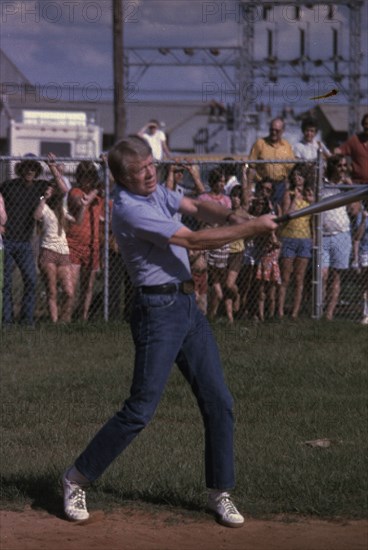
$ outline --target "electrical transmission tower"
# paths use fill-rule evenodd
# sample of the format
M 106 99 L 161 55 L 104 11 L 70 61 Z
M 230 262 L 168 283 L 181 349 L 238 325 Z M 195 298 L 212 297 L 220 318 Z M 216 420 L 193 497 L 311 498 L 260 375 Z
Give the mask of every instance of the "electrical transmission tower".
M 327 22 L 334 22 L 335 6 L 339 5 L 347 7 L 349 11 L 349 56 L 345 57 L 340 53 L 338 40 L 339 34 L 338 29 L 332 26 L 332 56 L 322 55 L 314 59 L 309 56 L 308 47 L 308 29 L 299 28 L 300 45 L 299 56 L 292 59 L 282 60 L 278 59 L 274 46 L 274 30 L 268 29 L 268 54 L 265 61 L 270 82 L 277 82 L 278 78 L 288 78 L 284 73 L 287 67 L 292 67 L 292 78 L 298 77 L 302 81 L 307 82 L 312 78 L 317 79 L 320 75 L 329 76 L 344 92 L 348 100 L 348 131 L 351 135 L 359 129 L 359 107 L 361 99 L 360 81 L 361 77 L 361 10 L 364 0 L 314 0 L 310 2 L 303 0 L 294 0 L 291 5 L 288 0 L 266 0 L 257 4 L 245 0 L 241 0 L 241 11 L 243 23 L 241 48 L 239 53 L 238 72 L 237 79 L 242 93 L 236 111 L 235 141 L 239 152 L 248 149 L 246 128 L 250 121 L 253 111 L 250 104 L 250 94 L 245 92 L 247 88 L 247 84 L 265 76 L 264 71 L 264 65 L 256 61 L 254 50 L 254 39 L 255 29 L 258 21 L 270 19 L 270 15 L 275 8 L 284 8 L 283 15 L 290 17 L 296 22 L 301 20 L 302 9 L 313 10 L 315 20 L 323 18 Z M 293 14 L 286 10 L 294 9 Z M 261 15 L 258 10 L 263 10 Z
M 250 145 L 247 141 L 247 127 L 256 127 L 258 115 L 255 108 L 255 100 L 257 88 L 293 81 L 316 86 L 314 92 L 327 92 L 319 87 L 328 80 L 347 98 L 348 108 L 348 131 L 351 135 L 359 129 L 359 107 L 361 99 L 361 65 L 362 61 L 361 40 L 362 12 L 363 0 L 263 0 L 257 3 L 247 0 L 240 0 L 235 4 L 238 9 L 238 22 L 240 26 L 240 44 L 236 47 L 187 47 L 179 46 L 154 48 L 150 47 L 125 48 L 125 65 L 128 71 L 133 68 L 136 72 L 134 77 L 136 84 L 151 67 L 187 67 L 211 66 L 217 69 L 223 79 L 221 86 L 213 84 L 212 92 L 231 100 L 233 112 L 233 122 L 231 148 L 233 153 L 243 153 L 248 150 Z M 318 56 L 311 57 L 309 45 L 313 23 L 328 22 L 322 31 L 331 34 L 332 52 L 318 51 Z M 277 39 L 285 22 L 293 23 L 296 37 L 288 50 L 287 58 L 278 56 Z M 260 37 L 260 31 L 268 52 L 262 59 L 255 55 L 255 43 Z M 343 6 L 348 13 L 348 23 L 344 26 L 342 21 L 335 19 L 335 6 Z M 348 46 L 347 53 L 343 52 L 342 35 L 347 34 Z M 208 90 L 202 90 L 202 100 L 211 96 L 210 82 Z M 227 2 L 217 2 L 218 6 L 227 10 Z M 292 57 L 289 53 L 298 50 L 298 40 L 299 44 L 298 54 Z M 266 31 L 260 29 L 260 23 L 267 27 Z M 226 19 L 226 10 L 222 16 Z

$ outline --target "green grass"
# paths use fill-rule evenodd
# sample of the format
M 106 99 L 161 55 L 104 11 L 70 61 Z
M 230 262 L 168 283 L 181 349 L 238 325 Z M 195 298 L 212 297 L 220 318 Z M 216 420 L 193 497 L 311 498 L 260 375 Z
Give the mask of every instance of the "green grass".
M 367 513 L 367 376 L 368 336 L 366 327 L 347 322 L 328 323 L 305 320 L 298 323 L 266 323 L 261 325 L 217 323 L 214 327 L 222 355 L 226 379 L 235 399 L 237 487 L 234 493 L 241 510 L 255 516 L 296 513 L 332 517 L 365 517 Z M 1 507 L 21 507 L 26 503 L 46 509 L 55 514 L 62 514 L 59 475 L 74 459 L 105 420 L 119 409 L 129 390 L 132 375 L 133 349 L 128 325 L 99 323 L 58 327 L 45 324 L 34 331 L 17 330 L 1 334 L 1 397 L 2 401 L 1 434 Z M 88 502 L 91 508 L 134 503 L 168 504 L 182 509 L 201 510 L 204 505 L 203 430 L 199 413 L 192 394 L 178 371 L 174 369 L 154 420 L 90 490 Z M 329 448 L 315 448 L 305 445 L 305 441 L 327 437 L 333 441 Z

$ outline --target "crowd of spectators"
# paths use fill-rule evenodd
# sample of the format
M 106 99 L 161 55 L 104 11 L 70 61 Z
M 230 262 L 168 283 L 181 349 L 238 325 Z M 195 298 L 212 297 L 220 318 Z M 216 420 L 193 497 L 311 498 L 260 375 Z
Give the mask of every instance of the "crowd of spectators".
M 35 321 L 36 297 L 36 287 L 38 275 L 44 280 L 49 316 L 52 321 L 68 323 L 73 318 L 87 320 L 92 299 L 95 274 L 99 267 L 100 246 L 99 237 L 99 225 L 103 220 L 103 200 L 99 195 L 99 180 L 97 170 L 92 162 L 82 161 L 77 165 L 75 186 L 71 188 L 70 183 L 63 173 L 63 168 L 57 163 L 54 155 L 50 152 L 47 163 L 49 173 L 48 177 L 43 176 L 44 169 L 42 163 L 28 155 L 14 167 L 16 178 L 5 180 L 0 186 L 0 216 L 2 243 L 4 258 L 2 297 L 3 301 L 2 322 L 5 327 L 11 327 L 17 322 L 33 328 Z M 23 294 L 19 310 L 13 300 L 13 281 L 16 266 L 19 270 L 23 285 Z M 79 292 L 79 302 L 75 300 Z
M 0 309 L 4 326 L 12 326 L 16 321 L 33 327 L 35 320 L 37 276 L 43 279 L 49 316 L 52 322 L 68 323 L 73 319 L 88 320 L 91 314 L 97 274 L 105 268 L 103 250 L 105 219 L 104 191 L 98 167 L 91 161 L 79 161 L 70 183 L 64 168 L 50 152 L 47 163 L 47 178 L 41 163 L 29 155 L 16 164 L 15 177 L 0 183 Z M 140 132 L 149 142 L 155 140 L 155 160 L 170 160 L 169 164 L 160 167 L 163 185 L 179 193 L 197 196 L 200 200 L 222 204 L 246 220 L 267 213 L 282 215 L 305 207 L 315 200 L 316 157 L 320 149 L 323 153 L 325 168 L 321 197 L 332 195 L 351 184 L 368 183 L 368 113 L 362 118 L 362 131 L 331 152 L 317 137 L 318 127 L 315 119 L 307 118 L 301 124 L 301 140 L 292 147 L 283 136 L 285 125 L 282 118 L 271 120 L 268 136 L 256 140 L 245 162 L 236 162 L 230 157 L 226 157 L 210 170 L 205 170 L 189 158 L 174 158 L 167 145 L 166 138 L 157 121 L 152 120 Z M 311 261 L 314 235 L 311 217 L 304 217 L 284 223 L 276 233 L 248 241 L 240 240 L 215 250 L 190 252 L 190 262 L 199 308 L 212 320 L 227 319 L 230 324 L 236 319 L 249 319 L 261 322 L 268 319 L 298 318 L 305 307 L 311 304 Z M 345 272 L 353 268 L 358 277 L 363 305 L 362 322 L 368 325 L 368 205 L 365 201 L 323 213 L 322 219 L 324 314 L 326 319 L 332 320 L 336 314 Z M 111 319 L 128 318 L 131 296 L 133 292 L 110 228 L 109 233 L 109 315 Z M 23 285 L 23 294 L 20 307 L 13 303 L 13 280 L 15 265 L 19 269 Z
M 347 146 L 343 144 L 333 152 L 318 138 L 318 124 L 311 116 L 303 120 L 301 126 L 302 139 L 292 147 L 283 136 L 285 125 L 282 118 L 271 120 L 268 136 L 257 140 L 252 147 L 247 162 L 237 166 L 229 157 L 209 172 L 202 190 L 197 176 L 194 192 L 199 194 L 199 199 L 216 202 L 238 211 L 245 219 L 269 212 L 280 215 L 304 208 L 316 200 L 316 163 L 319 150 L 322 154 L 325 168 L 320 198 L 339 193 L 348 185 L 368 182 L 368 114 L 362 120 L 363 131 L 349 140 L 349 156 L 341 153 Z M 307 216 L 283 224 L 278 232 L 266 240 L 261 237 L 248 242 L 236 242 L 219 249 L 192 254 L 192 269 L 198 300 L 203 311 L 212 319 L 226 317 L 231 324 L 236 317 L 261 321 L 274 318 L 283 319 L 287 308 L 291 319 L 296 320 L 307 303 L 310 315 L 312 288 L 312 252 L 315 235 L 311 217 Z M 367 203 L 361 202 L 323 213 L 322 222 L 324 316 L 328 321 L 334 318 L 341 294 L 342 279 L 347 279 L 352 267 L 356 269 L 364 303 L 362 322 L 368 324 L 367 259 Z M 354 170 L 354 150 L 358 151 L 360 171 Z M 293 159 L 306 161 L 293 164 L 288 162 Z M 253 165 L 252 160 L 263 161 Z

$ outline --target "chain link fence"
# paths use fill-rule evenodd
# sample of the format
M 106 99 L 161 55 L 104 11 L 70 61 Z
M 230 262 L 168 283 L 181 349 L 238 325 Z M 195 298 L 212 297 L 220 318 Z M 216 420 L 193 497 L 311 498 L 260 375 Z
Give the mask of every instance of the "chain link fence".
M 105 163 L 99 159 L 46 158 L 33 157 L 0 157 L 0 190 L 8 219 L 1 232 L 3 261 L 0 265 L 2 284 L 2 321 L 6 326 L 18 322 L 29 324 L 42 321 L 69 322 L 80 320 L 128 320 L 134 292 L 111 231 L 111 212 L 114 184 Z M 367 205 L 359 203 L 283 226 L 275 235 L 234 243 L 220 250 L 189 254 L 199 307 L 214 321 L 221 320 L 237 322 L 241 320 L 258 321 L 286 318 L 329 318 L 359 321 L 367 315 L 367 254 L 360 247 Z M 293 184 L 287 183 L 288 201 L 272 201 L 277 183 L 270 181 L 250 183 L 243 180 L 243 188 L 231 185 L 232 190 L 224 203 L 242 211 L 242 215 L 255 217 L 271 210 L 279 214 L 283 205 L 298 208 L 320 198 L 342 190 L 347 186 L 325 184 L 323 177 L 324 167 L 321 159 L 308 165 L 312 178 L 299 193 L 295 178 Z M 175 173 L 171 184 L 186 196 L 195 197 L 201 194 L 201 200 L 212 200 L 214 189 L 210 179 L 219 166 L 228 183 L 241 183 L 245 173 L 245 161 L 183 160 L 178 166 L 169 161 L 158 166 L 160 181 L 165 185 L 171 165 Z M 182 222 L 194 231 L 201 227 L 196 220 L 182 216 Z M 299 173 L 306 163 L 298 160 Z M 252 167 L 258 163 L 275 161 L 252 161 Z

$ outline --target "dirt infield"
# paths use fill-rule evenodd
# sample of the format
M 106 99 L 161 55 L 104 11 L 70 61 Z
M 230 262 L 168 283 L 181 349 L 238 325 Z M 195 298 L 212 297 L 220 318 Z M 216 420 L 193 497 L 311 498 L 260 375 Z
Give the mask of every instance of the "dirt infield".
M 198 519 L 168 512 L 152 512 L 123 509 L 112 513 L 93 512 L 88 522 L 74 524 L 44 512 L 26 508 L 23 512 L 0 511 L 0 550 L 80 550 L 86 548 L 90 550 L 273 550 L 368 550 L 368 521 L 322 521 L 311 519 L 277 518 L 272 521 L 247 519 L 245 527 L 238 529 L 227 529 L 214 522 L 211 516 L 202 516 Z

